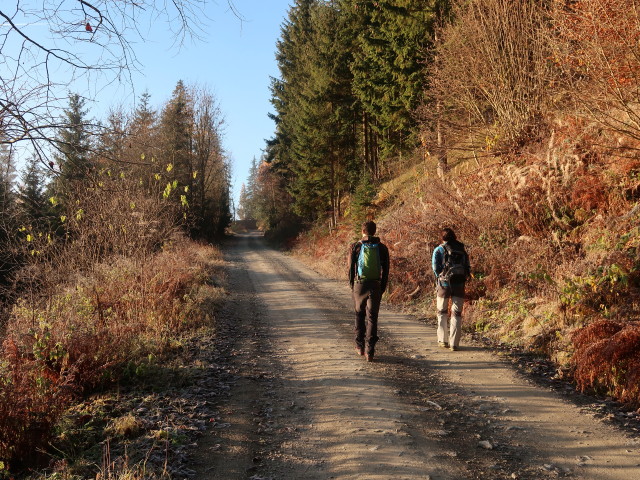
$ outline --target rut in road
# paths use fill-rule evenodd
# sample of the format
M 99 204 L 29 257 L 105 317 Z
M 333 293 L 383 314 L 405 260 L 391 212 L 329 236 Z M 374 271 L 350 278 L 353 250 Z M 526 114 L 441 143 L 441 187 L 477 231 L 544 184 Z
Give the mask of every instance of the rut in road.
M 367 363 L 354 352 L 350 292 L 346 283 L 323 279 L 294 259 L 267 248 L 259 235 L 237 236 L 227 250 L 232 298 L 221 319 L 234 332 L 235 354 L 232 367 L 237 375 L 222 424 L 229 427 L 212 432 L 203 440 L 196 457 L 197 478 L 422 479 L 536 479 L 541 478 L 640 479 L 639 442 L 593 419 L 552 393 L 526 383 L 497 358 L 477 347 L 465 347 L 457 353 L 436 348 L 434 327 L 408 316 L 383 308 L 380 315 L 380 335 L 375 362 Z

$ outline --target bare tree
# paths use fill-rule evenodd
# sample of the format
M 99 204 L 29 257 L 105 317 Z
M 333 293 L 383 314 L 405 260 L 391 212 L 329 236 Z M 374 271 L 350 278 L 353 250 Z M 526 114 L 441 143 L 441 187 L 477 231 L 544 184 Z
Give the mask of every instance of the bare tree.
M 204 9 L 208 0 L 72 0 L 6 0 L 0 7 L 0 129 L 0 144 L 14 145 L 23 142 L 30 143 L 33 151 L 42 158 L 53 141 L 52 131 L 59 127 L 56 122 L 56 111 L 67 98 L 69 86 L 80 79 L 94 85 L 101 80 L 127 82 L 131 81 L 131 72 L 140 67 L 134 48 L 135 41 L 144 41 L 146 31 L 163 19 L 162 25 L 170 30 L 175 45 L 179 46 L 188 38 L 199 37 L 204 31 Z M 228 0 L 229 7 L 235 15 L 239 16 L 232 2 Z
M 638 94 L 640 90 L 640 57 L 638 46 L 640 35 L 640 3 L 636 0 L 586 0 L 578 2 L 570 2 L 566 0 L 554 0 L 552 15 L 554 34 L 552 38 L 553 60 L 562 73 L 561 82 L 562 93 L 575 105 L 577 113 L 613 133 L 609 146 L 631 147 L 634 142 L 627 139 L 640 140 L 640 105 Z
M 494 142 L 513 144 L 530 135 L 547 107 L 549 78 L 548 51 L 546 41 L 548 17 L 544 4 L 535 0 L 453 0 L 452 5 L 452 21 L 439 31 L 430 80 L 431 103 L 423 112 L 436 130 L 434 136 L 440 136 L 445 128 L 455 142 L 455 135 L 467 135 L 472 124 L 486 133 L 489 127 L 495 127 L 496 139 L 488 137 L 485 147 L 492 147 Z M 442 141 L 433 140 L 439 152 L 443 149 Z

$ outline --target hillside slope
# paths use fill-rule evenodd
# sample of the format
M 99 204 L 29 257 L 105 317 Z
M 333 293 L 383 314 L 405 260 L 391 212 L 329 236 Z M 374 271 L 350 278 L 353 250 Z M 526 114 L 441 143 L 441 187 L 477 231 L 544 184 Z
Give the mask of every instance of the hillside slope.
M 557 123 L 544 140 L 506 156 L 461 150 L 445 175 L 438 175 L 435 160 L 428 157 L 380 187 L 370 214 L 393 257 L 388 302 L 408 306 L 429 318 L 434 317 L 431 253 L 443 226 L 453 227 L 470 252 L 474 277 L 468 287 L 465 323 L 467 330 L 478 331 L 495 342 L 546 355 L 560 366 L 562 374 L 572 375 L 578 388 L 612 396 L 631 405 L 640 405 L 640 278 L 638 248 L 640 241 L 640 161 L 632 157 L 633 145 L 621 145 L 616 150 L 585 148 L 602 143 L 599 130 L 569 120 Z M 328 233 L 319 228 L 300 237 L 295 251 L 335 278 L 346 276 L 344 265 L 349 243 L 358 237 L 353 226 L 360 220 L 347 217 L 339 228 Z

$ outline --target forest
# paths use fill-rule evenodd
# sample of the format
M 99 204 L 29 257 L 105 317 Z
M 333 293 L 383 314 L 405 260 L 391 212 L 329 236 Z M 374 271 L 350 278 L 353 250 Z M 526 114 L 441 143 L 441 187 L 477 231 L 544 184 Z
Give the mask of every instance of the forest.
M 256 218 L 271 239 L 285 242 L 328 274 L 339 277 L 349 243 L 357 239 L 362 220 L 375 219 L 392 258 L 391 278 L 386 300 L 412 309 L 429 319 L 433 314 L 433 276 L 430 256 L 443 226 L 453 227 L 469 249 L 473 270 L 465 313 L 468 330 L 496 345 L 519 349 L 554 361 L 559 378 L 572 378 L 580 391 L 595 392 L 637 406 L 640 399 L 639 253 L 640 137 L 637 94 L 640 83 L 638 4 L 630 0 L 528 0 L 376 1 L 338 0 L 330 2 L 298 0 L 291 8 L 276 49 L 280 76 L 271 81 L 275 131 L 260 162 L 255 161 L 243 189 L 239 211 L 241 218 Z
M 443 226 L 453 227 L 470 252 L 473 273 L 465 309 L 465 329 L 489 343 L 526 351 L 554 362 L 559 377 L 571 379 L 578 390 L 609 397 L 636 409 L 640 406 L 640 155 L 640 72 L 638 4 L 632 0 L 294 0 L 275 49 L 279 75 L 270 82 L 274 134 L 266 143 L 263 157 L 253 162 L 237 211 L 240 220 L 255 220 L 268 239 L 293 250 L 329 276 L 336 276 L 363 220 L 374 219 L 392 257 L 391 279 L 385 299 L 430 319 L 434 314 L 431 254 Z M 98 390 L 144 375 L 162 357 L 183 348 L 177 336 L 205 325 L 225 294 L 217 282 L 222 256 L 209 243 L 221 239 L 231 219 L 230 164 L 221 142 L 222 117 L 216 98 L 205 88 L 178 82 L 168 101 L 156 111 L 145 93 L 134 108 L 113 109 L 106 120 L 93 120 L 81 95 L 69 93 L 63 113 L 44 122 L 40 109 L 22 110 L 35 91 L 19 92 L 15 85 L 28 74 L 19 59 L 0 50 L 17 75 L 2 76 L 0 103 L 0 197 L 2 213 L 0 276 L 2 300 L 0 368 L 0 479 L 47 446 L 67 408 Z M 15 172 L 15 144 L 27 141 L 33 153 L 23 171 Z M 52 59 L 76 64 L 78 58 L 45 48 L 40 66 L 46 72 Z M 85 32 L 92 32 L 107 18 L 88 8 Z M 11 30 L 0 33 L 7 46 L 8 35 L 19 32 L 18 19 L 0 11 Z M 126 48 L 108 68 L 123 69 L 130 54 Z M 50 99 L 45 72 L 36 97 Z M 28 57 L 41 46 L 25 41 Z

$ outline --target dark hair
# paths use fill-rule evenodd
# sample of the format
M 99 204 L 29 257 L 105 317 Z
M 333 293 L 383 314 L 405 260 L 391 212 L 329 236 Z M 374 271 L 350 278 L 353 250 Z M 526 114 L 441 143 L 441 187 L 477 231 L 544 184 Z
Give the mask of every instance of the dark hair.
M 362 232 L 367 234 L 368 235 L 373 235 L 376 233 L 376 229 L 377 227 L 375 222 L 371 221 L 367 221 L 362 224 Z
M 457 240 L 457 238 L 455 232 L 450 228 L 446 227 L 442 229 L 442 240 L 445 242 L 453 241 Z

